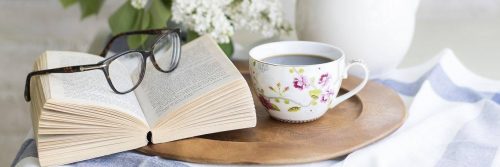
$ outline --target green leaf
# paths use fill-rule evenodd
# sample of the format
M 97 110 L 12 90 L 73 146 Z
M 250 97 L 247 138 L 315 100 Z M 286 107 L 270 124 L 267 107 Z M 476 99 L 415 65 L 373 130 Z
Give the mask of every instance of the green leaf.
M 310 97 L 314 99 L 318 99 L 321 93 L 321 90 L 319 89 L 315 89 L 310 91 L 309 92 Z
M 199 34 L 196 32 L 192 30 L 187 30 L 186 39 L 187 42 L 189 42 L 199 37 Z
M 132 30 L 143 30 L 148 28 L 150 24 L 150 13 L 149 13 L 144 10 L 140 10 L 140 12 L 138 16 Z M 129 46 L 129 48 L 134 49 L 138 48 L 143 45 L 145 41 L 146 41 L 148 36 L 146 35 L 132 35 L 127 38 L 127 42 Z
M 79 1 L 75 0 L 60 0 L 58 1 L 62 4 L 63 8 L 67 8 L 77 3 Z
M 276 98 L 273 100 L 278 103 L 280 102 L 280 100 Z
M 172 0 L 162 0 L 160 1 L 164 4 L 162 5 L 165 5 L 166 8 L 171 9 L 172 4 Z
M 280 110 L 276 105 L 271 103 L 271 110 L 280 111 Z
M 232 57 L 232 55 L 234 51 L 233 45 L 233 41 L 231 40 L 230 39 L 229 43 L 219 43 L 219 47 L 223 50 L 227 57 L 230 57 L 228 58 Z
M 288 111 L 291 112 L 296 112 L 300 111 L 301 107 L 297 106 L 296 106 L 289 108 Z
M 132 30 L 134 28 L 134 24 L 137 17 L 138 14 L 139 16 L 140 11 L 135 9 L 130 3 L 128 0 L 126 3 L 125 3 L 116 11 L 109 17 L 108 22 L 111 29 L 113 35 L 124 32 Z
M 294 73 L 294 72 L 293 68 L 290 68 L 289 71 L 290 73 Z
M 270 86 L 268 88 L 274 92 L 276 92 L 274 88 Z
M 168 9 L 167 7 L 162 1 L 158 0 L 152 0 L 151 5 L 150 11 L 149 11 L 151 15 L 151 27 L 149 28 L 161 28 L 166 27 L 166 24 L 168 20 L 171 16 L 171 12 L 169 7 Z
M 287 92 L 289 90 L 289 86 L 287 86 L 283 89 L 283 93 Z
M 311 105 L 313 106 L 317 105 L 317 101 L 316 100 L 312 100 L 314 101 L 311 101 Z
M 285 99 L 284 102 L 285 104 L 289 104 L 289 100 L 287 99 Z
M 298 71 L 299 74 L 302 74 L 304 71 L 304 69 L 300 68 Z
M 104 1 L 102 0 L 79 0 L 81 12 L 81 19 L 83 19 L 89 16 L 96 14 L 100 11 L 100 7 L 101 8 Z

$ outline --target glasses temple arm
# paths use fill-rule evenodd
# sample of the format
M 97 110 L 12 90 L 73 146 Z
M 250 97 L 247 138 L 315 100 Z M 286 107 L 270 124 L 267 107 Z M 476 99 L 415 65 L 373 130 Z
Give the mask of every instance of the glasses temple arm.
M 70 73 L 79 72 L 97 69 L 100 68 L 102 68 L 103 65 L 100 63 L 96 64 L 84 65 L 74 66 L 70 66 L 57 68 L 51 69 L 42 70 L 30 72 L 27 76 L 26 80 L 24 93 L 24 97 L 26 101 L 30 101 L 31 100 L 30 93 L 30 86 L 31 78 L 34 76 L 47 74 L 54 73 Z

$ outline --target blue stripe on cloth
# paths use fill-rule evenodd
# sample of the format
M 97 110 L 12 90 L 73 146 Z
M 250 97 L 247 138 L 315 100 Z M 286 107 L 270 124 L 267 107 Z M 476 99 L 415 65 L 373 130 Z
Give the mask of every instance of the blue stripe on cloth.
M 486 101 L 482 111 L 477 118 L 467 123 L 460 129 L 455 137 L 448 145 L 440 160 L 438 162 L 436 166 L 443 167 L 472 166 L 484 167 L 491 166 L 497 151 L 500 145 L 500 106 L 497 105 L 489 101 Z
M 16 156 L 11 165 L 11 166 L 15 166 L 19 161 L 27 157 L 38 157 L 35 140 L 31 139 L 27 139 L 29 140 L 24 141 Z
M 443 98 L 450 101 L 471 102 L 476 102 L 482 99 L 481 94 L 469 88 L 465 87 L 458 86 L 452 82 L 448 76 L 446 74 L 440 65 L 437 65 L 432 71 L 429 75 L 427 80 L 429 80 L 431 85 L 435 92 L 441 96 Z
M 166 166 L 171 167 L 188 167 L 188 165 L 175 161 L 161 158 L 156 156 L 152 156 L 144 155 L 134 151 L 126 151 L 105 156 L 78 162 L 69 165 L 77 167 L 98 167 L 102 166 L 111 167 L 128 167 L 126 166 L 134 167 L 138 166 L 151 167 L 162 167 Z
M 375 81 L 379 82 L 397 91 L 397 92 L 406 96 L 415 96 L 416 94 L 420 89 L 422 84 L 425 80 L 428 73 L 426 73 L 416 81 L 415 81 L 411 83 L 405 83 L 393 80 L 388 79 L 384 80 L 380 80 L 376 79 Z
M 409 83 L 405 83 L 389 79 L 381 80 L 375 80 L 395 90 L 401 94 L 408 96 L 415 96 L 420 89 L 424 81 L 428 81 L 435 92 L 441 97 L 446 100 L 450 101 L 467 102 L 472 103 L 477 102 L 482 99 L 485 95 L 472 89 L 465 87 L 459 86 L 452 82 L 443 69 L 441 65 L 436 65 L 433 69 L 426 73 L 422 76 L 416 81 Z M 500 94 L 495 101 L 496 103 L 500 104 Z
M 172 160 L 164 159 L 159 157 L 153 156 L 144 155 L 134 151 L 126 151 L 105 156 L 101 157 L 78 162 L 69 165 L 71 166 L 82 167 L 96 167 L 100 166 L 115 167 L 113 166 L 120 167 L 134 166 L 161 167 L 165 166 L 174 167 L 188 167 L 188 165 Z M 11 166 L 15 166 L 20 161 L 25 158 L 30 157 L 38 157 L 35 140 L 29 139 L 22 144 L 20 149 L 11 165 Z
M 492 101 L 497 102 L 495 103 L 500 104 L 500 93 L 496 93 L 492 98 Z

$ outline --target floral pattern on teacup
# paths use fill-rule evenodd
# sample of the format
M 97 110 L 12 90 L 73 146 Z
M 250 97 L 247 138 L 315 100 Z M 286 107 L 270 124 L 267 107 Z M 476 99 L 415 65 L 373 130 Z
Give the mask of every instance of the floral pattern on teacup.
M 278 111 L 299 112 L 303 110 L 303 109 L 311 106 L 315 106 L 319 103 L 324 103 L 328 104 L 331 103 L 332 99 L 335 95 L 335 90 L 331 88 L 329 83 L 332 82 L 332 76 L 329 72 L 320 73 L 319 79 L 316 80 L 316 76 L 306 76 L 303 68 L 299 68 L 291 67 L 289 70 L 290 76 L 291 74 L 294 80 L 290 83 L 281 83 L 279 82 L 274 85 L 264 86 L 258 86 L 259 82 L 253 74 L 252 81 L 253 84 L 260 102 L 269 111 L 273 111 L 280 112 Z M 291 89 L 295 89 L 303 93 L 307 93 L 310 98 L 310 102 L 299 102 L 287 97 L 286 94 Z M 263 72 L 263 69 L 268 69 L 257 65 L 256 71 L 251 71 L 254 75 L 256 72 Z M 282 110 L 277 106 L 287 106 L 286 110 Z M 309 109 L 306 111 L 314 111 Z M 283 105 L 276 105 L 280 103 Z

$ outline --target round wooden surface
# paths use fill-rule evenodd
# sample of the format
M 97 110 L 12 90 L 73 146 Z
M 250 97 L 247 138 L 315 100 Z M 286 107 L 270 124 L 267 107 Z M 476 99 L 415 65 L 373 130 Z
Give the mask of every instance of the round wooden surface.
M 388 135 L 400 127 L 406 118 L 407 114 L 403 103 L 399 96 L 392 90 L 374 82 L 368 82 L 364 89 L 354 96 L 330 110 L 321 118 L 313 122 L 298 124 L 282 123 L 271 118 L 264 108 L 254 96 L 257 113 L 257 126 L 253 128 L 216 133 L 182 140 L 146 146 L 137 150 L 141 152 L 152 155 L 156 155 L 167 158 L 200 163 L 221 163 L 226 164 L 230 163 L 247 164 L 282 164 L 301 163 L 331 159 L 350 153 L 355 150 L 374 142 Z M 351 76 L 342 82 L 342 90 L 352 90 L 361 80 Z

